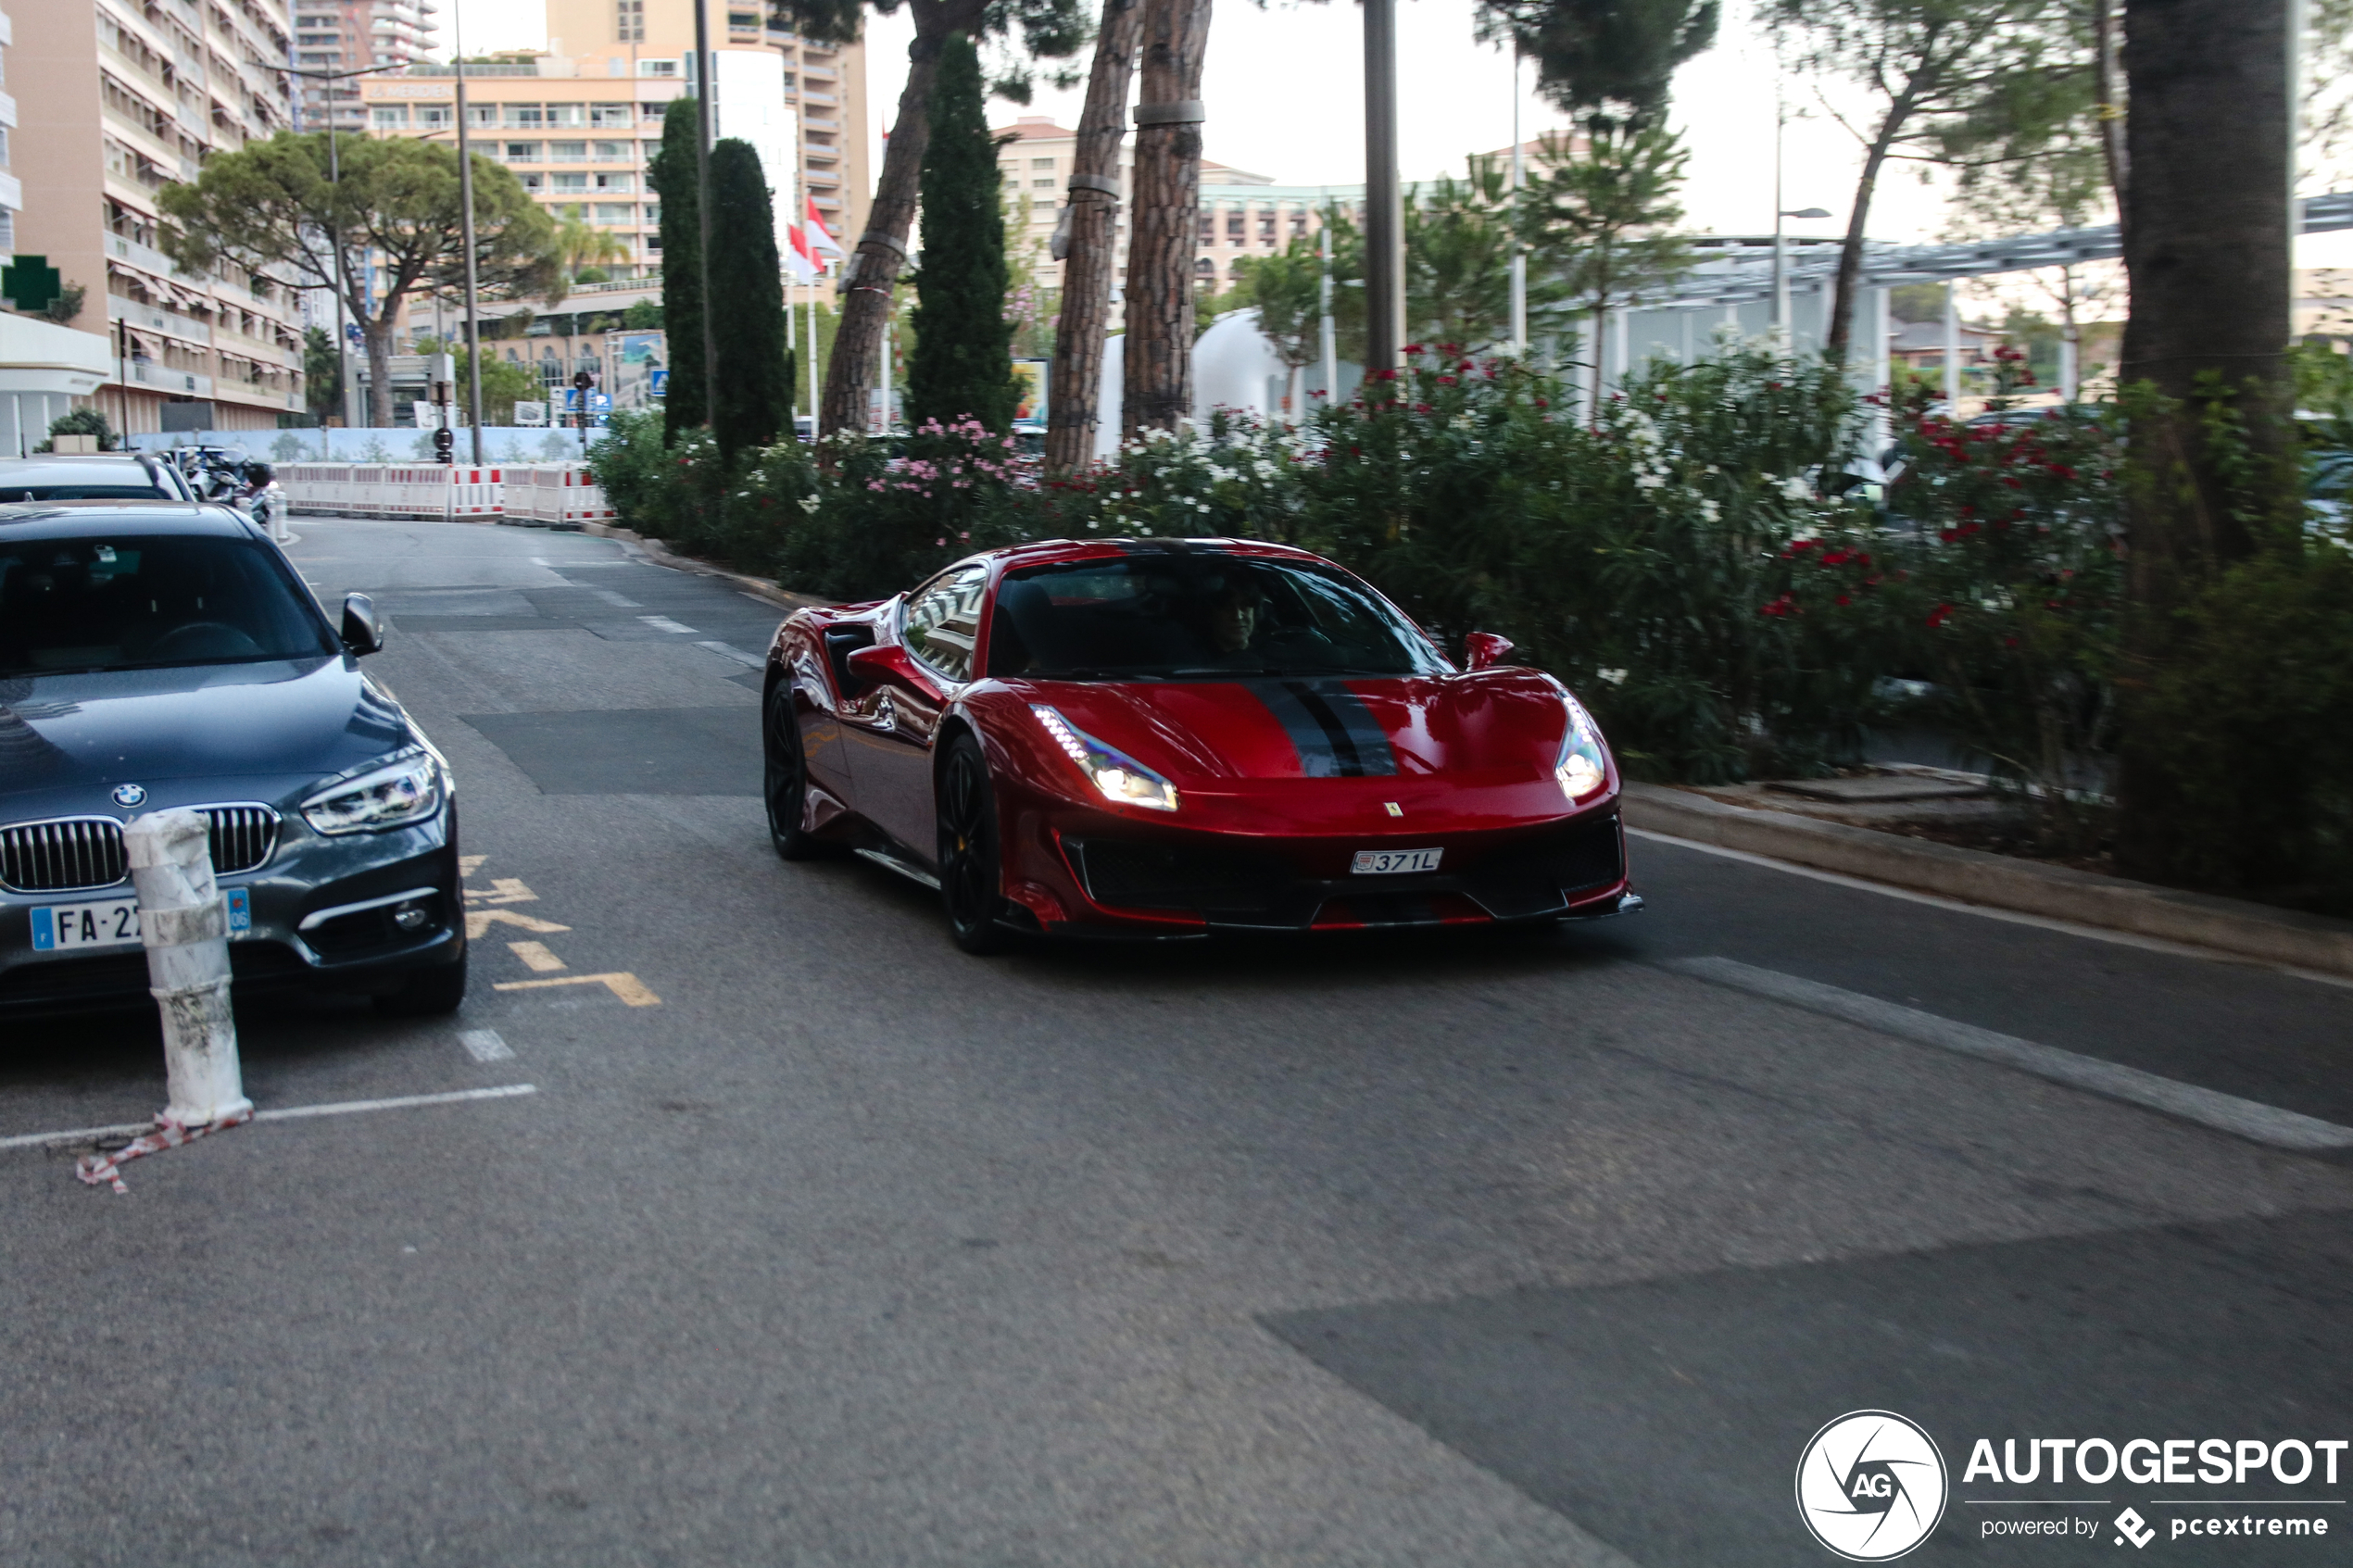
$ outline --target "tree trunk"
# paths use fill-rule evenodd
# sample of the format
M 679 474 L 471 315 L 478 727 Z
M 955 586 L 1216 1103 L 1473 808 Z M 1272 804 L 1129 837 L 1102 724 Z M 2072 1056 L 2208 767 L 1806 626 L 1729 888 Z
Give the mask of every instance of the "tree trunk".
M 865 426 L 869 398 L 896 282 L 906 262 L 906 245 L 918 199 L 921 168 L 929 139 L 928 109 L 941 47 L 950 32 L 974 30 L 984 11 L 966 0 L 952 6 L 935 0 L 914 0 L 911 6 L 917 31 L 909 47 L 910 65 L 864 232 L 853 245 L 845 263 L 847 270 L 839 322 L 828 362 L 818 425 L 821 435 Z
M 381 318 L 361 317 L 370 375 L 369 400 L 369 423 L 380 429 L 394 425 L 390 364 L 396 317 L 389 307 Z
M 2130 873 L 2165 879 L 2185 864 L 2196 834 L 2228 831 L 2229 824 L 2199 822 L 2181 792 L 2180 739 L 2136 721 L 2133 698 L 2178 658 L 2192 658 L 2176 614 L 2226 566 L 2254 554 L 2267 518 L 2293 519 L 2296 501 L 2285 352 L 2291 330 L 2290 114 L 2285 0 L 2128 0 L 2123 62 L 2133 110 L 2126 123 L 2129 169 L 2123 232 L 2131 295 L 2119 385 L 2145 383 L 2167 404 L 2135 411 L 2129 434 L 2139 482 L 2128 491 L 2128 625 L 2119 774 L 2119 863 Z M 2251 453 L 2217 452 L 2207 440 L 2205 413 L 2218 402 L 2243 421 Z
M 1117 184 L 1119 150 L 1126 130 L 1126 104 L 1143 19 L 1143 0 L 1105 0 L 1085 107 L 1081 116 L 1067 196 L 1071 219 L 1055 348 L 1051 366 L 1045 460 L 1049 472 L 1067 473 L 1091 458 L 1100 422 L 1099 393 L 1116 249 L 1116 222 L 1121 197 L 1087 181 Z
M 1173 429 L 1191 409 L 1190 350 L 1194 336 L 1193 270 L 1198 236 L 1198 196 L 1202 109 L 1200 95 L 1212 0 L 1143 0 L 1141 62 L 1126 300 L 1123 433 L 1131 437 L 1146 428 Z
M 1849 225 L 1841 248 L 1836 275 L 1831 314 L 1824 347 L 1825 356 L 1832 364 L 1844 366 L 1851 347 L 1853 301 L 1858 289 L 1866 227 L 1877 180 L 1891 148 L 1913 114 L 1918 96 L 1909 83 L 1905 92 L 1894 98 L 1869 149 L 1851 207 Z

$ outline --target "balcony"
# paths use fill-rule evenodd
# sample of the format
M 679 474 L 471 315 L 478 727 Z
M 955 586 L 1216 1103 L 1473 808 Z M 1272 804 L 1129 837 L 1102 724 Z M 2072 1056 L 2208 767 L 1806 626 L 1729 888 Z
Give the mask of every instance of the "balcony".
M 209 346 L 213 340 L 213 330 L 205 323 L 173 310 L 128 299 L 111 294 L 107 296 L 108 320 L 127 321 L 132 327 L 162 333 L 189 343 Z
M 180 275 L 176 266 L 168 256 L 153 247 L 121 236 L 109 234 L 106 242 L 107 254 L 123 260 L 135 267 L 166 278 L 174 278 Z
M 119 358 L 117 362 L 117 380 L 123 384 L 145 387 L 172 395 L 212 396 L 214 383 L 210 376 L 179 370 L 152 361 Z

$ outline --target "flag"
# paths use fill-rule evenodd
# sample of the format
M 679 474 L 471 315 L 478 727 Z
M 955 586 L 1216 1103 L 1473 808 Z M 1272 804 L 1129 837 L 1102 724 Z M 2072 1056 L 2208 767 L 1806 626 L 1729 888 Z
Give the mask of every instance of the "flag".
M 827 229 L 812 197 L 806 198 L 803 228 L 812 258 L 829 256 L 840 258 L 845 253 Z
M 816 281 L 822 270 L 812 257 L 807 237 L 799 226 L 787 226 L 788 246 L 782 257 L 785 271 L 793 282 L 805 284 Z

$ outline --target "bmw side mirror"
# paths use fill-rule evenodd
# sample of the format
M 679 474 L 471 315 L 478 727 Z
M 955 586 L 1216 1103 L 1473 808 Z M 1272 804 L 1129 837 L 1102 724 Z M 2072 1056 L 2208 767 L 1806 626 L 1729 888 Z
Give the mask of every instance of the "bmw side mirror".
M 1512 652 L 1515 645 L 1508 639 L 1498 634 L 1480 632 L 1467 633 L 1465 644 L 1466 669 L 1474 672 L 1498 666 Z
M 344 602 L 340 638 L 354 656 L 364 656 L 380 651 L 384 644 L 384 634 L 375 616 L 371 596 L 356 593 L 346 596 Z

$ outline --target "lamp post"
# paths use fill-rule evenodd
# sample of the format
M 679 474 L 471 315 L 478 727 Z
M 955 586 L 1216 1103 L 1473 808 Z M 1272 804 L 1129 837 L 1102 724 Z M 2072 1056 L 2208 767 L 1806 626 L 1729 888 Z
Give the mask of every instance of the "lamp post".
M 1514 42 L 1512 82 L 1513 102 L 1513 136 L 1510 180 L 1513 195 L 1513 234 L 1509 283 L 1509 328 L 1512 351 L 1516 358 L 1524 358 L 1528 349 L 1527 287 L 1527 250 L 1519 236 L 1519 194 L 1523 186 L 1523 135 L 1520 119 L 1522 91 L 1521 53 L 1516 33 Z
M 1831 217 L 1830 212 L 1816 206 L 1789 211 L 1778 208 L 1780 180 L 1777 158 L 1776 190 L 1777 203 L 1773 237 L 1772 264 L 1772 323 L 1780 348 L 1786 353 L 1790 347 L 1789 295 L 1782 219 L 1819 220 Z
M 1398 369 L 1405 330 L 1404 270 L 1402 199 L 1398 157 L 1395 46 L 1395 0 L 1363 0 L 1365 90 L 1366 178 L 1365 199 L 1366 372 L 1368 377 Z
M 459 168 L 461 243 L 464 252 L 463 283 L 466 340 L 469 353 L 469 416 L 472 463 L 478 467 L 484 463 L 482 423 L 482 375 L 477 317 L 477 259 L 473 221 L 473 197 L 468 123 L 468 111 L 460 26 L 456 6 L 452 7 L 452 61 L 455 78 L 458 153 Z

